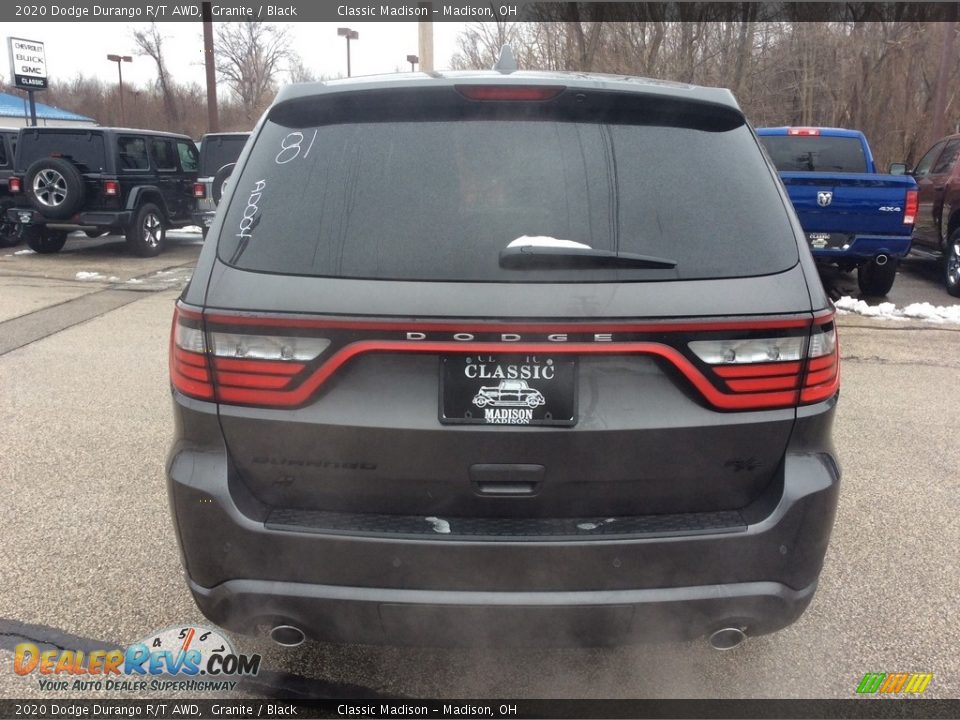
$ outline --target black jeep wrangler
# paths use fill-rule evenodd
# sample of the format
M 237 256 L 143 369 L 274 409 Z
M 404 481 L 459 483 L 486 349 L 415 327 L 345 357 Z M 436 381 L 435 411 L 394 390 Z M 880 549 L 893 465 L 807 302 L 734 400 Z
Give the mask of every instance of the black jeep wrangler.
M 27 244 L 38 253 L 54 253 L 63 248 L 68 231 L 83 230 L 90 238 L 113 232 L 123 232 L 132 251 L 141 256 L 155 256 L 163 250 L 166 229 L 190 225 L 195 208 L 194 185 L 197 180 L 199 156 L 196 146 L 188 136 L 154 131 L 116 128 L 27 128 L 20 131 L 14 171 L 9 187 L 17 199 L 15 208 L 7 210 L 7 219 L 21 223 Z
M 15 205 L 8 187 L 10 178 L 13 172 L 13 166 L 18 130 L 14 128 L 2 127 L 0 131 L 0 247 L 7 247 L 15 245 L 20 241 L 18 222 L 6 219 L 6 211 Z

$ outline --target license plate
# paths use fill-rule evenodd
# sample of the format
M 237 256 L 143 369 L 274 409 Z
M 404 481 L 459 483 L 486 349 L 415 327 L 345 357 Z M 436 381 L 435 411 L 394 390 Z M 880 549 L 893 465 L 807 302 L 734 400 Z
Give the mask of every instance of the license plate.
M 576 397 L 577 371 L 576 358 L 519 354 L 515 355 L 463 354 L 441 356 L 440 401 L 439 421 L 447 424 L 533 425 L 573 426 L 576 422 Z

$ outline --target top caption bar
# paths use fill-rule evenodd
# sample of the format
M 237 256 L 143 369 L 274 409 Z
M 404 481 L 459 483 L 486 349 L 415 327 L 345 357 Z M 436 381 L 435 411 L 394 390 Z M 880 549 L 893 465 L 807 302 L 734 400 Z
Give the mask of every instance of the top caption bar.
M 635 2 L 569 2 L 553 1 L 501 3 L 481 0 L 442 2 L 335 2 L 331 0 L 290 0 L 266 3 L 240 0 L 164 3 L 130 0 L 74 1 L 56 2 L 41 0 L 32 3 L 3 0 L 0 4 L 0 23 L 35 22 L 119 21 L 196 22 L 203 19 L 205 10 L 214 22 L 264 21 L 269 22 L 415 22 L 429 20 L 437 22 L 494 21 L 520 22 L 533 21 L 623 22 L 632 21 L 725 21 L 854 22 L 944 21 L 948 19 L 951 2 Z

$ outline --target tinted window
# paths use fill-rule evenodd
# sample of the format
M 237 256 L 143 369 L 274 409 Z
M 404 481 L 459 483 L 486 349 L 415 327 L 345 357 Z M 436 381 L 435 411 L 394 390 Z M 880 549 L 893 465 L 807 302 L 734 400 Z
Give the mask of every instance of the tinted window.
M 193 172 L 197 171 L 199 163 L 198 151 L 192 143 L 181 141 L 177 141 L 177 148 L 180 159 L 181 168 L 187 172 Z
M 953 140 L 948 142 L 943 152 L 939 157 L 936 163 L 929 174 L 935 175 L 949 173 L 960 151 L 960 140 Z
M 207 136 L 204 140 L 202 148 L 202 165 L 201 174 L 205 176 L 213 176 L 224 165 L 236 162 L 247 140 L 247 136 Z
M 177 170 L 177 162 L 171 141 L 165 139 L 153 138 L 151 141 L 151 149 L 154 161 L 158 169 L 165 170 Z
M 797 262 L 796 244 L 781 197 L 748 128 L 742 124 L 724 131 L 645 125 L 497 119 L 493 120 L 360 122 L 294 129 L 268 121 L 240 175 L 224 223 L 219 250 L 221 259 L 242 268 L 286 274 L 420 280 L 516 281 L 565 282 L 721 277 L 770 273 L 786 269 Z M 585 243 L 595 248 L 677 259 L 677 270 L 621 269 L 510 270 L 499 267 L 499 252 L 515 239 L 523 235 L 553 237 Z
M 57 155 L 67 158 L 77 165 L 85 172 L 98 172 L 104 169 L 104 146 L 102 134 L 80 131 L 74 132 L 32 132 L 28 131 L 23 133 L 20 150 L 17 161 L 17 169 L 23 171 L 37 159 Z
M 146 146 L 146 142 L 143 138 L 137 137 L 122 136 L 117 139 L 118 145 L 118 162 L 120 170 L 143 170 L 149 168 L 149 164 Z
M 776 168 L 782 172 L 824 172 L 865 173 L 867 168 L 866 160 L 860 140 L 854 137 L 798 136 L 773 136 L 767 135 L 759 137 Z
M 7 142 L 5 137 L 0 136 L 0 166 L 5 166 L 9 163 L 8 156 L 6 146 L 6 142 Z
M 941 141 L 932 147 L 921 159 L 914 170 L 914 174 L 918 176 L 925 175 L 927 174 L 933 162 L 934 162 L 945 145 L 945 141 Z

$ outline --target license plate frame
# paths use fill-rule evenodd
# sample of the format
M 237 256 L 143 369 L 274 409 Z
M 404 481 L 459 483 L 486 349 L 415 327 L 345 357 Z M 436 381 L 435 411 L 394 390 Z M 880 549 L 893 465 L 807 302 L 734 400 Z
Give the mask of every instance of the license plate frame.
M 577 397 L 579 368 L 577 357 L 562 355 L 537 355 L 522 353 L 461 353 L 440 356 L 438 419 L 443 424 L 477 425 L 573 427 L 578 421 Z

